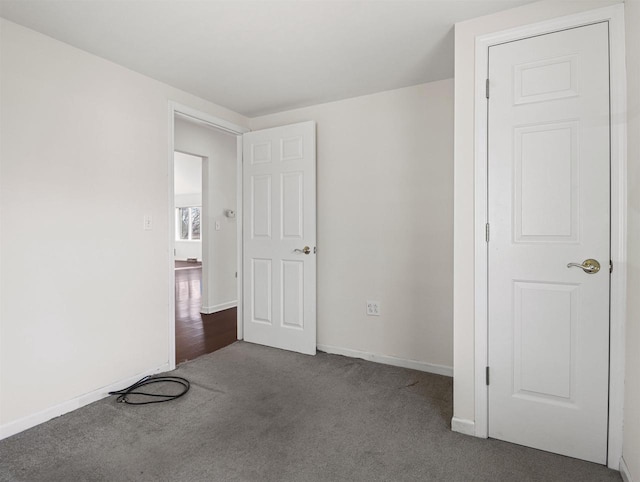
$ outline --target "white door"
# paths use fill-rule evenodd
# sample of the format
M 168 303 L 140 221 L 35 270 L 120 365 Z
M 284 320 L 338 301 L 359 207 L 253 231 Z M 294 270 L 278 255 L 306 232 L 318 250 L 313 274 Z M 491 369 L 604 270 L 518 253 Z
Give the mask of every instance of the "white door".
M 610 210 L 608 23 L 601 23 L 493 46 L 489 50 L 489 139 L 488 143 L 489 235 L 488 249 L 489 263 L 489 436 L 523 445 L 604 464 L 607 454 L 608 397 Z M 599 261 L 601 269 L 593 274 L 569 265 L 590 259 Z
M 243 283 L 244 337 L 246 341 L 307 354 L 316 354 L 316 159 L 315 122 L 311 121 L 292 125 L 251 132 L 243 135 Z

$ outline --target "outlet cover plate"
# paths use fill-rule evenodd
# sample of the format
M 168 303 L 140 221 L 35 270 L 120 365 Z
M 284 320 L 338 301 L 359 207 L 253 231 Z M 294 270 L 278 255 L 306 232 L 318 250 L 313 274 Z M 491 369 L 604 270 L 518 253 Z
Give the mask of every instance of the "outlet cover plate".
M 379 301 L 371 300 L 367 300 L 366 303 L 366 312 L 368 316 L 380 316 L 381 312 L 380 307 L 380 303 Z

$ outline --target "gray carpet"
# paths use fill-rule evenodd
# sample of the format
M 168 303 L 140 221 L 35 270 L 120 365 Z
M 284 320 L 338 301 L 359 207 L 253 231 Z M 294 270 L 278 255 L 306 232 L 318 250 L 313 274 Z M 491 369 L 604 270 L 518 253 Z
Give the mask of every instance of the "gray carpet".
M 240 342 L 180 366 L 173 374 L 191 379 L 192 389 L 184 398 L 168 403 L 136 407 L 117 403 L 110 397 L 0 442 L 0 481 L 453 481 L 621 481 L 619 474 L 605 467 L 494 440 L 481 440 L 451 432 L 452 382 L 450 378 L 321 353 L 316 358 Z

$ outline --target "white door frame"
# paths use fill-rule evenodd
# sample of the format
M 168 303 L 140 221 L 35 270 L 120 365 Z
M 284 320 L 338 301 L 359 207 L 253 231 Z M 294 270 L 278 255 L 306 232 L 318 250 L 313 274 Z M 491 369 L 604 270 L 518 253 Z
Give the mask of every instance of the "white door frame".
M 251 131 L 249 129 L 178 103 L 170 101 L 168 112 L 169 127 L 168 132 L 168 204 L 169 220 L 174 219 L 174 155 L 175 115 L 237 136 L 237 202 L 236 215 L 237 237 L 237 298 L 238 302 L 237 311 L 237 336 L 239 340 L 243 339 L 242 292 L 242 159 L 242 134 Z M 168 329 L 169 357 L 168 362 L 170 371 L 175 369 L 175 270 L 174 252 L 175 244 L 175 228 L 170 220 L 168 251 L 169 284 Z
M 613 272 L 611 278 L 609 416 L 608 467 L 618 470 L 622 453 L 622 435 L 624 384 L 624 341 L 626 298 L 626 99 L 624 8 L 622 3 L 615 5 L 477 37 L 475 48 L 475 177 L 474 181 L 475 297 L 474 323 L 475 347 L 475 436 L 488 438 L 488 388 L 485 382 L 485 368 L 488 363 L 488 255 L 485 237 L 488 207 L 487 168 L 487 115 L 486 82 L 488 67 L 488 50 L 490 46 L 534 36 L 605 21 L 609 22 L 610 50 L 611 184 L 611 258 L 613 262 Z

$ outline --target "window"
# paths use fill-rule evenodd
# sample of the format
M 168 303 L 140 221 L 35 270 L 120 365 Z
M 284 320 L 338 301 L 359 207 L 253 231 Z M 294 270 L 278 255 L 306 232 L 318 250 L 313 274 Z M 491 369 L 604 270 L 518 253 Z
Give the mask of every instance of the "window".
M 176 209 L 176 240 L 201 240 L 200 207 L 180 207 Z

